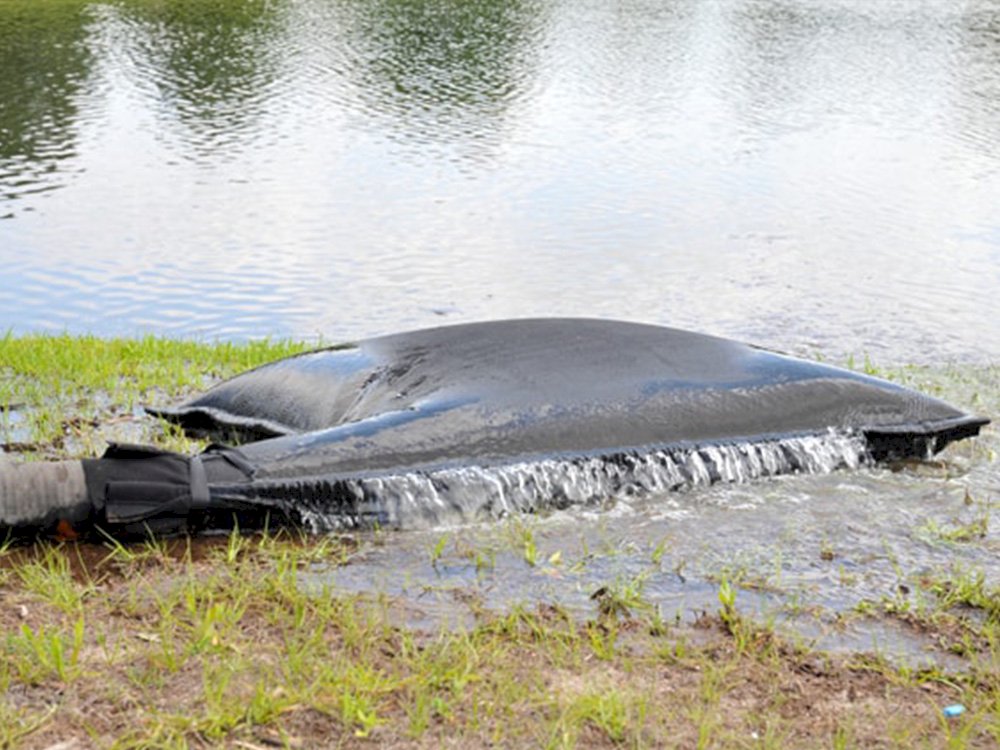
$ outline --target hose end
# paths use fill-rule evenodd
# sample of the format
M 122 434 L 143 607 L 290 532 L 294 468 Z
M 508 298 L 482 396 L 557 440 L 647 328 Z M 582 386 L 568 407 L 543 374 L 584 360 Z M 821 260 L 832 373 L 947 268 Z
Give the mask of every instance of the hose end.
M 74 527 L 90 519 L 92 512 L 82 461 L 76 460 L 49 462 L 16 462 L 3 457 L 0 461 L 0 538 L 18 537 L 41 533 L 52 533 L 71 538 L 75 536 Z

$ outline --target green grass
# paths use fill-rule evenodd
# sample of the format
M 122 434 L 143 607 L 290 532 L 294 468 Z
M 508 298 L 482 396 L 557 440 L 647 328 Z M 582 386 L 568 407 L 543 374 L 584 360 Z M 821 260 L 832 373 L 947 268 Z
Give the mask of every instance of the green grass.
M 875 734 L 933 745 L 975 746 L 998 732 L 996 677 L 981 687 L 899 674 L 893 667 L 873 661 L 853 666 L 827 661 L 825 678 L 813 675 L 809 698 L 828 702 L 849 683 L 861 697 L 847 713 L 802 720 L 786 692 L 799 684 L 808 655 L 783 646 L 773 635 L 748 637 L 731 586 L 720 587 L 720 619 L 712 619 L 699 644 L 676 647 L 687 636 L 680 632 L 651 634 L 646 618 L 620 613 L 581 624 L 555 609 L 486 614 L 468 631 L 418 632 L 395 624 L 392 603 L 329 589 L 305 592 L 296 574 L 315 559 L 311 545 L 289 536 L 241 537 L 239 555 L 231 556 L 232 542 L 173 543 L 150 555 L 123 556 L 111 549 L 84 562 L 71 544 L 18 551 L 15 569 L 41 561 L 54 586 L 65 586 L 65 571 L 70 568 L 82 610 L 71 616 L 42 591 L 14 586 L 4 591 L 5 600 L 29 608 L 29 622 L 6 625 L 0 649 L 4 694 L 29 697 L 0 699 L 0 746 L 14 746 L 27 738 L 40 747 L 60 736 L 97 737 L 108 747 L 184 746 L 263 742 L 306 747 L 325 739 L 337 744 L 430 747 L 449 740 L 463 747 L 740 747 L 755 734 L 754 746 L 791 747 L 808 739 L 822 746 L 849 736 L 864 742 L 872 737 L 872 721 L 889 723 Z M 979 713 L 957 727 L 937 720 L 936 706 L 957 696 Z M 888 709 L 917 700 L 910 724 L 897 723 Z M 338 564 L 349 551 L 327 540 L 324 558 Z
M 303 539 L 288 534 L 158 542 L 135 548 L 44 544 L 9 551 L 2 563 L 11 573 L 0 586 L 0 747 L 46 746 L 67 737 L 98 738 L 101 747 L 310 746 L 327 742 L 341 746 L 435 747 L 448 741 L 462 747 L 746 747 L 906 745 L 978 747 L 1000 738 L 1000 673 L 997 669 L 996 594 L 973 574 L 959 571 L 928 584 L 946 609 L 989 612 L 974 624 L 979 666 L 962 675 L 906 670 L 873 656 L 856 660 L 817 655 L 787 643 L 740 612 L 737 588 L 726 580 L 719 587 L 719 610 L 706 615 L 695 629 L 663 624 L 642 598 L 642 580 L 609 581 L 606 597 L 595 599 L 593 619 L 578 621 L 557 607 L 478 612 L 471 628 L 453 630 L 414 630 L 395 601 L 301 583 L 302 571 L 350 564 L 351 539 Z M 955 701 L 968 706 L 967 717 L 942 722 L 939 707 Z
M 592 593 L 590 616 L 572 616 L 556 604 L 487 609 L 475 592 L 451 591 L 470 610 L 466 628 L 408 626 L 412 602 L 337 590 L 321 572 L 350 564 L 360 542 L 354 537 L 303 538 L 283 533 L 198 540 L 153 540 L 138 545 L 43 543 L 30 547 L 0 546 L 0 748 L 46 747 L 70 740 L 99 748 L 194 747 L 518 747 L 571 748 L 993 747 L 1000 742 L 1000 589 L 977 569 L 901 572 L 913 593 L 861 604 L 853 617 L 893 619 L 926 633 L 963 661 L 961 669 L 911 668 L 870 653 L 828 655 L 789 641 L 741 609 L 741 597 L 781 590 L 782 560 L 729 559 L 704 581 L 717 592 L 717 604 L 691 624 L 663 616 L 646 589 L 655 575 L 681 575 L 684 562 L 664 566 L 670 539 L 629 552 L 645 561 L 639 572 L 614 572 Z M 120 436 L 193 451 L 196 445 L 141 412 L 140 405 L 171 403 L 239 371 L 309 347 L 300 343 L 201 344 L 163 339 L 105 340 L 86 336 L 0 337 L 0 420 L 7 445 L 40 458 L 101 452 L 104 440 Z M 536 576 L 573 581 L 577 570 L 622 555 L 621 549 L 584 550 L 576 562 L 545 544 L 544 528 L 529 518 L 514 518 L 481 546 L 450 530 L 429 542 L 424 561 L 432 572 L 466 567 L 487 578 L 508 557 Z M 925 519 L 912 532 L 915 542 L 968 549 L 990 531 L 990 498 L 974 498 L 948 520 Z M 829 564 L 840 555 L 834 540 L 821 540 L 816 563 Z M 954 702 L 967 706 L 965 715 L 947 720 L 939 709 Z M 912 368 L 901 374 L 925 388 L 932 375 Z M 992 410 L 998 399 L 993 391 L 976 396 Z
M 155 424 L 155 420 L 143 417 L 142 406 L 163 405 L 200 390 L 211 383 L 272 360 L 309 349 L 311 345 L 300 342 L 266 340 L 236 344 L 225 342 L 208 344 L 149 336 L 137 339 L 104 339 L 92 336 L 50 335 L 15 336 L 9 333 L 0 338 L 0 441 L 21 452 L 59 453 L 63 455 L 89 454 L 99 451 L 102 435 L 96 428 L 125 431 L 127 437 L 138 436 L 172 449 L 189 445 L 179 433 Z

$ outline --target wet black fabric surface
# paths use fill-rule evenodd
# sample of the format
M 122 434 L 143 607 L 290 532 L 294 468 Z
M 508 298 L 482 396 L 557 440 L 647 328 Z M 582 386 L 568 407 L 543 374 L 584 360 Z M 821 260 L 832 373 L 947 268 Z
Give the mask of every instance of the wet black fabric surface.
M 247 437 L 276 436 L 243 447 L 261 478 L 389 472 L 457 465 L 491 465 L 556 456 L 590 455 L 673 445 L 749 441 L 832 430 L 870 433 L 879 455 L 943 447 L 945 440 L 972 434 L 984 423 L 941 401 L 880 379 L 710 336 L 658 326 L 588 319 L 526 319 L 450 326 L 371 339 L 345 347 L 321 350 L 271 363 L 221 384 L 196 399 L 160 413 L 186 426 L 217 433 L 244 432 Z M 940 434 L 938 442 L 920 439 Z
M 670 455 L 709 446 L 749 446 L 805 436 L 841 435 L 864 436 L 870 458 L 922 457 L 951 441 L 975 435 L 986 422 L 931 397 L 879 379 L 705 335 L 654 326 L 598 320 L 533 319 L 461 325 L 383 337 L 288 358 L 235 377 L 180 407 L 158 411 L 192 429 L 259 439 L 236 448 L 216 444 L 197 457 L 142 446 L 112 445 L 103 457 L 82 462 L 92 513 L 73 511 L 73 524 L 106 526 L 117 536 L 176 533 L 207 528 L 252 527 L 304 520 L 310 511 L 381 519 L 384 512 L 378 488 L 382 479 L 410 476 L 441 477 L 451 469 L 500 467 L 594 458 L 614 462 L 659 452 Z

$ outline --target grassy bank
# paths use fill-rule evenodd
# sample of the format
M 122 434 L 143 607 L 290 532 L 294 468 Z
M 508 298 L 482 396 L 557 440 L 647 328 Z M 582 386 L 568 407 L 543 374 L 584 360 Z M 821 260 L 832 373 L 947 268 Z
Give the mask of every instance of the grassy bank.
M 1000 677 L 984 663 L 961 674 L 900 669 L 868 654 L 832 657 L 786 644 L 772 632 L 743 619 L 725 584 L 717 613 L 706 613 L 696 628 L 676 628 L 657 621 L 635 601 L 597 602 L 592 620 L 576 621 L 555 607 L 477 614 L 475 626 L 462 631 L 421 632 L 399 625 L 402 614 L 393 602 L 324 589 L 304 591 L 299 574 L 314 565 L 350 565 L 351 541 L 232 537 L 224 541 L 159 543 L 135 549 L 52 547 L 7 552 L 2 567 L 0 747 L 48 747 L 72 738 L 82 747 L 358 747 L 375 745 L 393 747 L 990 747 L 1000 740 Z M 974 635 L 997 646 L 996 612 Z M 942 705 L 966 705 L 967 713 L 953 720 L 942 716 Z
M 823 654 L 744 614 L 739 579 L 716 579 L 717 604 L 686 624 L 670 619 L 645 598 L 641 582 L 613 580 L 591 592 L 593 610 L 584 618 L 547 603 L 490 611 L 470 589 L 450 593 L 469 616 L 465 628 L 414 628 L 408 613 L 414 602 L 341 590 L 310 573 L 339 567 L 348 572 L 361 544 L 386 544 L 386 538 L 356 537 L 301 538 L 286 534 L 202 540 L 181 539 L 135 546 L 47 544 L 26 548 L 0 545 L 0 748 L 177 747 L 748 747 L 995 747 L 1000 741 L 1000 589 L 974 569 L 911 579 L 922 595 L 920 608 L 902 596 L 857 603 L 855 617 L 888 619 L 926 634 L 955 656 L 954 666 L 917 668 L 870 653 Z M 0 402 L 6 451 L 36 458 L 99 453 L 107 439 L 129 439 L 187 449 L 198 447 L 141 412 L 141 403 L 167 403 L 216 379 L 304 348 L 285 342 L 208 345 L 154 339 L 111 341 L 87 337 L 0 338 Z M 986 510 L 973 526 L 926 527 L 921 533 L 947 544 L 978 544 L 989 527 L 992 498 L 977 498 Z M 890 374 L 934 389 L 934 375 L 911 369 Z M 429 568 L 454 554 L 442 544 L 427 553 Z M 544 569 L 546 561 L 524 549 L 523 565 Z M 461 550 L 471 560 L 489 560 L 491 550 Z M 950 718 L 941 709 L 960 703 L 965 712 Z M 975 396 L 996 405 L 998 393 Z
M 107 439 L 138 440 L 176 449 L 195 448 L 166 423 L 158 423 L 144 414 L 142 406 L 169 403 L 200 390 L 214 382 L 259 365 L 310 348 L 306 343 L 283 341 L 258 341 L 241 344 L 226 343 L 206 344 L 148 336 L 137 339 L 104 339 L 92 336 L 48 335 L 15 336 L 8 334 L 0 339 L 0 440 L 8 452 L 64 457 L 99 453 Z

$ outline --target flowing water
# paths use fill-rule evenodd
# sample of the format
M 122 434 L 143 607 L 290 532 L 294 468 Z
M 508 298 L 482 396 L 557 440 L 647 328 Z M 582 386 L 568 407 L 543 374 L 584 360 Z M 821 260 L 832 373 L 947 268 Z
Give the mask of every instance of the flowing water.
M 552 458 L 487 467 L 464 466 L 351 480 L 337 480 L 337 489 L 328 481 L 316 480 L 312 486 L 299 484 L 292 515 L 302 518 L 314 533 L 323 533 L 348 528 L 425 528 L 560 509 L 603 505 L 636 496 L 657 495 L 708 486 L 717 482 L 738 483 L 790 473 L 825 473 L 841 468 L 857 468 L 867 462 L 866 440 L 859 434 L 831 432 L 826 435 L 808 435 L 767 441 L 681 447 L 585 457 Z M 356 502 L 356 511 L 346 515 L 342 498 L 334 491 L 342 487 Z
M 737 587 L 738 609 L 822 649 L 865 649 L 916 664 L 951 664 L 948 648 L 902 618 L 882 617 L 883 612 L 933 612 L 938 603 L 935 582 L 981 579 L 987 588 L 1000 583 L 1000 531 L 996 517 L 1000 501 L 1000 441 L 994 429 L 973 442 L 952 446 L 933 461 L 890 466 L 858 466 L 861 446 L 847 437 L 830 435 L 762 452 L 777 462 L 748 460 L 744 450 L 722 450 L 704 458 L 696 451 L 680 459 L 637 461 L 628 472 L 595 465 L 517 467 L 505 472 L 464 471 L 464 484 L 426 487 L 434 478 L 417 477 L 422 505 L 414 506 L 403 479 L 390 480 L 388 523 L 401 519 L 409 530 L 364 536 L 358 555 L 345 568 L 318 567 L 304 577 L 307 585 L 383 595 L 402 607 L 409 624 L 465 627 L 475 622 L 477 612 L 555 604 L 580 617 L 594 617 L 600 596 L 617 596 L 641 616 L 657 612 L 666 623 L 692 624 L 704 613 L 719 610 L 718 587 L 724 579 Z M 549 483 L 566 482 L 575 492 L 542 493 L 550 508 L 539 515 L 522 515 L 538 500 L 536 476 Z M 965 378 L 1000 395 L 1000 372 L 995 368 Z M 771 471 L 788 471 L 792 455 L 801 472 L 771 476 Z M 560 497 L 562 510 L 551 510 L 551 498 Z M 468 521 L 475 512 L 488 521 Z M 998 399 L 988 407 L 996 415 Z
M 0 330 L 162 334 L 232 339 L 277 335 L 342 340 L 440 323 L 528 315 L 584 315 L 676 325 L 835 361 L 870 355 L 878 366 L 925 365 L 901 376 L 971 410 L 997 418 L 1000 384 L 1000 7 L 992 0 L 631 0 L 117 0 L 0 1 Z M 470 503 L 535 509 L 558 504 L 543 487 L 558 476 L 587 496 L 581 507 L 479 525 L 469 522 L 373 537 L 352 566 L 317 578 L 408 597 L 432 619 L 462 615 L 449 589 L 471 586 L 487 604 L 551 599 L 590 613 L 592 592 L 608 585 L 635 586 L 667 614 L 714 607 L 719 577 L 741 581 L 741 602 L 796 621 L 799 631 L 855 644 L 878 637 L 905 644 L 901 633 L 831 631 L 831 614 L 914 589 L 914 579 L 959 565 L 999 578 L 997 525 L 989 517 L 1000 497 L 996 431 L 947 452 L 942 464 L 771 478 L 762 463 L 754 481 L 662 491 L 689 478 L 638 464 L 626 481 L 603 468 L 567 463 L 478 477 L 467 474 L 398 491 L 398 504 L 433 495 L 446 485 Z M 982 521 L 983 534 L 958 543 L 946 532 Z

